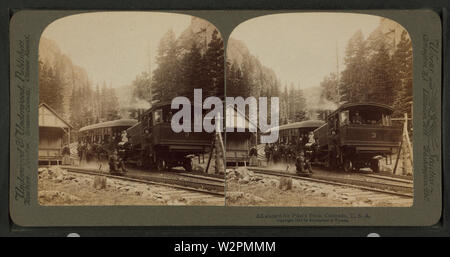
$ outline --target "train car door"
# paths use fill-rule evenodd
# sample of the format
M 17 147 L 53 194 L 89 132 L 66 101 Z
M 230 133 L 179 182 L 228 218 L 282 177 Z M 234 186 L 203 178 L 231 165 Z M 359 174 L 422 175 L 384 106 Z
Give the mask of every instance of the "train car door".
M 328 164 L 332 167 L 336 167 L 339 163 L 338 161 L 340 156 L 339 133 L 339 127 L 340 121 L 339 112 L 337 112 L 328 118 L 328 127 L 329 149 L 329 157 L 330 163 Z
M 153 131 L 153 120 L 154 122 L 153 116 L 153 112 L 151 112 L 143 118 L 146 120 L 144 120 L 145 128 L 145 132 L 147 139 L 148 142 L 146 143 L 151 143 Z

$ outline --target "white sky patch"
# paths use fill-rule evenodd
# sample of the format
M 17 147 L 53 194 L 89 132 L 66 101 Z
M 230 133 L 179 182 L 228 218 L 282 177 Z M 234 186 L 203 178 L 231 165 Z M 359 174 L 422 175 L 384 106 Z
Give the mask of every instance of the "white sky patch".
M 292 81 L 296 87 L 304 88 L 318 86 L 326 75 L 337 70 L 336 59 L 336 51 L 339 56 L 339 71 L 344 70 L 344 63 L 345 49 L 349 40 L 357 30 L 361 29 L 366 38 L 380 23 L 380 17 L 371 15 L 343 13 L 293 13 L 291 14 L 280 14 L 261 16 L 242 23 L 232 31 L 231 37 L 244 42 L 252 54 L 258 57 L 262 64 L 273 69 L 282 82 L 283 88 L 286 83 L 290 85 Z
M 177 37 L 189 26 L 192 17 L 187 15 L 153 12 L 94 12 L 74 15 L 59 19 L 50 24 L 41 36 L 54 40 L 63 53 L 71 58 L 73 63 L 85 69 L 90 79 L 95 84 L 105 82 L 115 87 L 130 85 L 137 75 L 149 69 L 149 55 L 152 61 L 151 65 L 152 69 L 156 68 L 155 59 L 159 42 L 162 36 L 171 28 Z

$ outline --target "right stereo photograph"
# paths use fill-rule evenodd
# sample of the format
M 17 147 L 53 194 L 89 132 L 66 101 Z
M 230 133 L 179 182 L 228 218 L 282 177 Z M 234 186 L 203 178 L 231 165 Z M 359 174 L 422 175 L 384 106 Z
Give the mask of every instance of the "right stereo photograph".
M 413 205 L 413 50 L 409 34 L 401 25 L 390 19 L 375 15 L 344 13 L 325 13 L 292 13 L 268 15 L 250 19 L 236 27 L 231 34 L 226 47 L 226 158 L 226 174 L 225 189 L 227 206 L 383 207 L 408 207 Z

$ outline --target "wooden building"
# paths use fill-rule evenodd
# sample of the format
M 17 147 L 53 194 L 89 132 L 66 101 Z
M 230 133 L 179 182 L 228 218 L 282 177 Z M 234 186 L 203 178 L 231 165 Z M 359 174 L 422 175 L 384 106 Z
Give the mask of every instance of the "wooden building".
M 70 143 L 70 134 L 72 126 L 66 121 L 49 106 L 42 102 L 39 106 L 39 136 L 38 157 L 39 165 L 57 165 L 62 163 L 63 156 L 62 155 L 62 149 L 64 145 Z
M 243 113 L 239 111 L 232 105 L 226 105 L 226 165 L 231 166 L 248 165 L 250 158 L 249 154 L 251 147 L 256 145 L 257 132 L 249 132 L 250 121 L 248 117 Z M 244 130 L 246 132 L 236 132 L 239 128 Z M 257 128 L 258 128 L 256 124 L 252 124 Z M 229 121 L 234 120 L 233 124 Z

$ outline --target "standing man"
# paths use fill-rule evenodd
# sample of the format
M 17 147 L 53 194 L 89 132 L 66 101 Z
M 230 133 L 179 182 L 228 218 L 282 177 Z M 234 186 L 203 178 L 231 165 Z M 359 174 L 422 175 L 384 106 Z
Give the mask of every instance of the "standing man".
M 264 147 L 265 154 L 267 165 L 268 166 L 270 162 L 271 156 L 271 148 L 270 144 L 266 143 L 268 144 L 265 144 L 265 149 Z
M 335 130 L 332 130 L 331 133 L 332 144 L 331 145 L 331 154 L 330 158 L 332 167 L 336 167 L 338 163 L 338 159 L 340 158 L 340 152 L 339 139 L 337 134 Z
M 62 149 L 62 154 L 63 158 L 62 163 L 64 165 L 70 165 L 70 149 L 68 144 L 66 143 Z
M 257 166 L 257 154 L 258 156 L 257 150 L 255 146 L 254 146 L 250 149 L 249 153 L 250 159 L 250 166 Z

